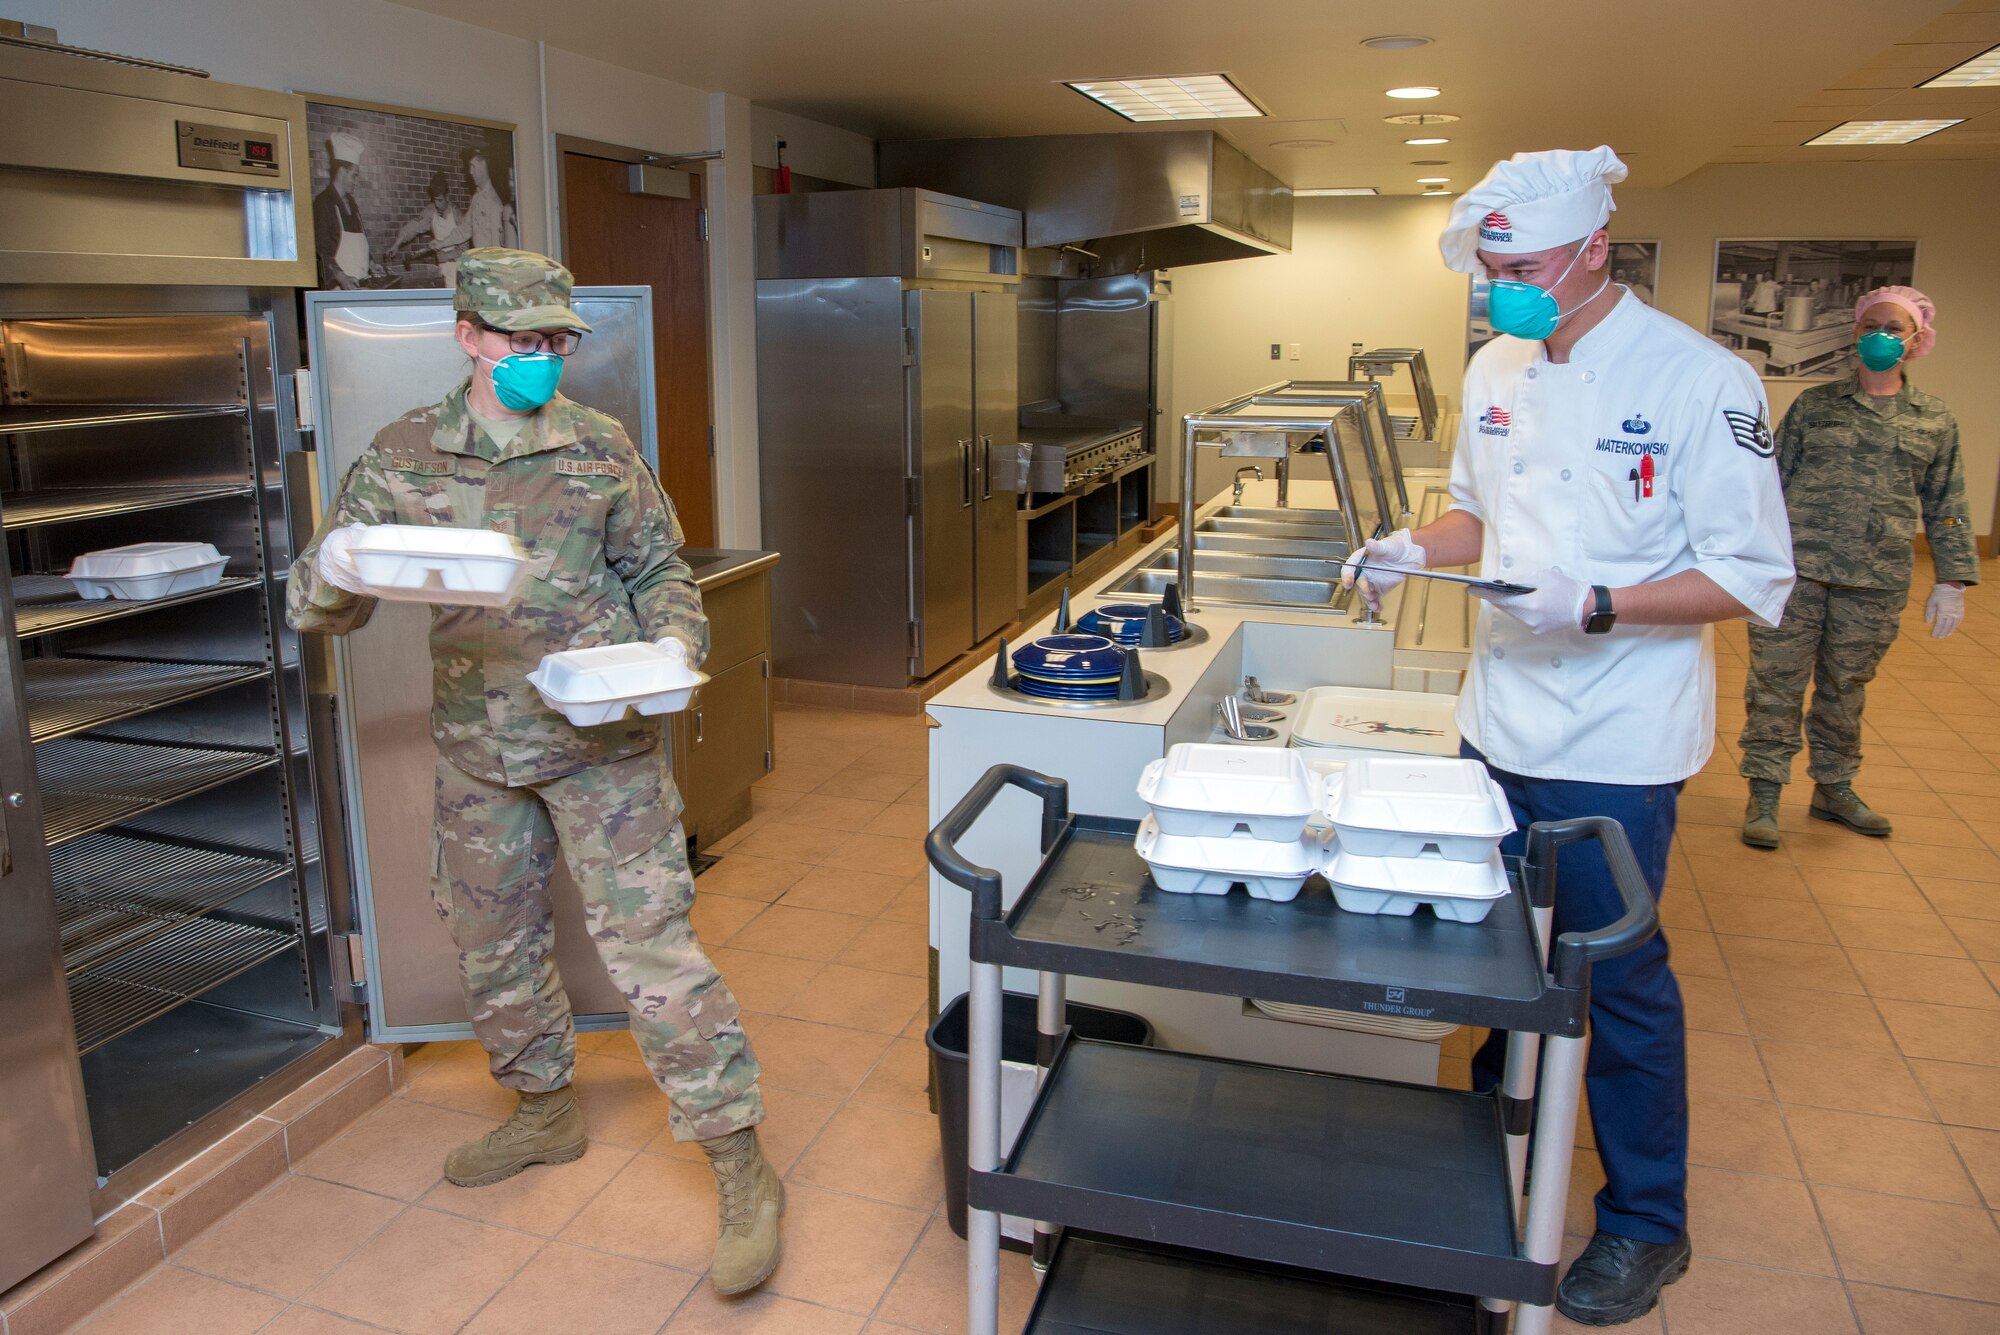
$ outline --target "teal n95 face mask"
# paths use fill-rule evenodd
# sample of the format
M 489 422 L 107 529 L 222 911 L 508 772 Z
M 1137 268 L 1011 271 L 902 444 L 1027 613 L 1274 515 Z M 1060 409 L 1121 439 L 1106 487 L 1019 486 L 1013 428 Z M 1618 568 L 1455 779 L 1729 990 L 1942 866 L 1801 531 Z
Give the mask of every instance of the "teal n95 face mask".
M 1497 332 L 1527 339 L 1542 340 L 1554 332 L 1563 321 L 1601 294 L 1610 281 L 1608 275 L 1597 291 L 1569 311 L 1562 311 L 1548 289 L 1515 280 L 1492 279 L 1489 288 L 1489 322 Z M 1589 245 L 1587 240 L 1551 286 L 1561 285 Z
M 1864 366 L 1871 371 L 1882 372 L 1891 369 L 1905 357 L 1906 347 L 1903 339 L 1885 330 L 1877 329 L 1863 334 L 1857 342 L 1858 356 Z
M 541 408 L 553 398 L 563 369 L 564 358 L 548 353 L 512 354 L 497 360 L 480 357 L 492 367 L 492 380 L 496 397 L 503 406 L 512 412 L 529 412 Z

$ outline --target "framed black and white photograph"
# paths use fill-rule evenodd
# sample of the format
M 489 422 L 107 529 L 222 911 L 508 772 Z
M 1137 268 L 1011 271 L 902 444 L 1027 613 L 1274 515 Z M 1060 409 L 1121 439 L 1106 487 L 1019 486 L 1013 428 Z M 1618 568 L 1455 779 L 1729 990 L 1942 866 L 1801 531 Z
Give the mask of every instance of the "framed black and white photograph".
M 1866 291 L 1886 284 L 1913 285 L 1917 246 L 1915 240 L 1818 240 L 1722 239 L 1717 245 L 1709 336 L 1747 361 L 1763 377 L 1773 379 L 1831 379 L 1847 374 L 1854 364 L 1853 304 Z
M 324 288 L 425 288 L 455 285 L 458 256 L 470 247 L 520 244 L 512 124 L 306 94 L 311 158 L 314 232 L 320 285 Z
M 1647 305 L 1655 305 L 1658 286 L 1660 243 L 1652 240 L 1612 241 L 1609 264 L 1611 281 L 1622 284 L 1636 297 Z M 1496 336 L 1488 321 L 1488 297 L 1490 285 L 1484 275 L 1474 275 L 1472 279 L 1467 322 L 1467 358 Z

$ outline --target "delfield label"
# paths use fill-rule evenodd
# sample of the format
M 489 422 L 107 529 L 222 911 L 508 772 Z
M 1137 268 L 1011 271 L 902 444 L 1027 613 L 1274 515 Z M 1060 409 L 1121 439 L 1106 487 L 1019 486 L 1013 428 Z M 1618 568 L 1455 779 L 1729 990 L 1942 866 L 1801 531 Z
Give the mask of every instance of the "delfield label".
M 274 135 L 252 132 L 239 127 L 183 121 L 176 121 L 177 161 L 181 167 L 275 178 L 281 170 L 279 141 Z

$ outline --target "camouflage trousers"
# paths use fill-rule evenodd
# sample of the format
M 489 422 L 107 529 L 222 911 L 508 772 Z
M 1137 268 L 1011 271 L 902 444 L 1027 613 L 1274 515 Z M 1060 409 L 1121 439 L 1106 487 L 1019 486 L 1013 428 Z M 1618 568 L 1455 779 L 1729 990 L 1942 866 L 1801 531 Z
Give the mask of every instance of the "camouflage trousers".
M 539 784 L 508 788 L 473 777 L 440 756 L 437 768 L 437 863 L 432 883 L 434 901 L 457 946 L 472 1024 L 500 1084 L 524 1092 L 542 1092 L 571 1082 L 577 1043 L 571 1008 L 556 967 L 549 884 L 559 843 L 582 900 L 590 934 L 607 972 L 624 997 L 640 1055 L 670 1103 L 670 1127 L 677 1140 L 709 1140 L 763 1121 L 758 1067 L 738 1018 L 738 1003 L 704 952 L 688 919 L 695 891 L 662 747 Z
M 1747 718 L 1739 740 L 1741 774 L 1747 778 L 1787 782 L 1801 742 L 1801 716 L 1808 681 L 1814 689 L 1810 711 L 1804 714 L 1804 737 L 1810 744 L 1809 774 L 1816 782 L 1830 784 L 1853 779 L 1861 767 L 1861 721 L 1867 687 L 1898 633 L 1908 591 L 1829 586 L 1799 577 L 1777 628 L 1749 628 L 1750 662 L 1746 694 Z

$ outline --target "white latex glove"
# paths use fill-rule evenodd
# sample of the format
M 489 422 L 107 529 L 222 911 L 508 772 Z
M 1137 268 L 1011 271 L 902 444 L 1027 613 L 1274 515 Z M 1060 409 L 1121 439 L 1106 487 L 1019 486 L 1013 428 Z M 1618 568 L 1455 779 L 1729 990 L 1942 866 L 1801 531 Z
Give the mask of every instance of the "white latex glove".
M 1522 622 L 1531 632 L 1539 635 L 1566 630 L 1581 631 L 1586 605 L 1592 601 L 1592 586 L 1550 569 L 1521 577 L 1517 582 L 1532 587 L 1532 592 L 1512 595 L 1475 587 L 1469 590 L 1473 596 Z
M 329 532 L 319 546 L 316 564 L 318 574 L 323 580 L 347 592 L 365 595 L 368 591 L 351 554 L 352 545 L 364 534 L 366 526 L 359 524 L 349 524 Z
M 1965 600 L 1963 588 L 1946 583 L 1936 583 L 1926 601 L 1924 619 L 1932 628 L 1932 638 L 1939 639 L 1948 637 L 1958 629 L 1965 616 Z
M 1408 528 L 1402 528 L 1383 538 L 1366 540 L 1362 553 L 1351 555 L 1343 565 L 1341 580 L 1343 588 L 1354 588 L 1357 582 L 1357 570 L 1365 559 L 1365 568 L 1359 568 L 1359 585 L 1369 609 L 1379 611 L 1381 598 L 1405 580 L 1405 571 L 1427 569 L 1428 557 L 1423 547 L 1415 543 Z
M 685 666 L 692 666 L 690 659 L 690 649 L 686 641 L 676 636 L 668 635 L 654 641 L 655 645 L 662 653 Z

